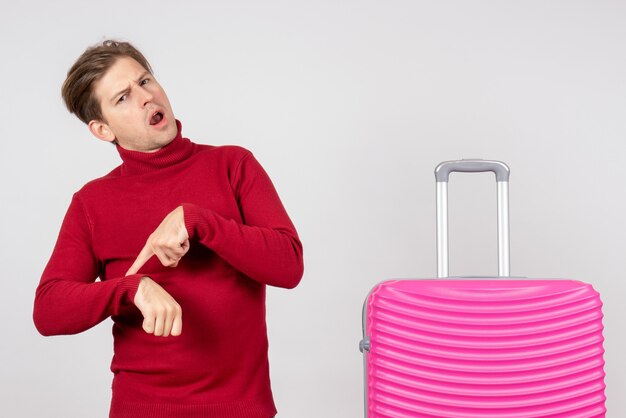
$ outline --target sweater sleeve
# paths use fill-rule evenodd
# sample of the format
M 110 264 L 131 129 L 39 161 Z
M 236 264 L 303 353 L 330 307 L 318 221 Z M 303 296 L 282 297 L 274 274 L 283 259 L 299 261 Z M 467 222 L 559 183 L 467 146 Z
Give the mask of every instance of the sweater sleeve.
M 75 194 L 65 216 L 54 250 L 42 276 L 36 291 L 33 314 L 35 326 L 42 335 L 58 335 L 75 334 L 91 328 L 110 316 L 118 314 L 123 306 L 131 305 L 142 275 L 138 274 L 96 282 L 100 269 L 100 263 L 93 251 L 90 226 L 78 194 Z
M 288 216 L 268 175 L 250 152 L 246 151 L 230 180 L 243 219 L 243 223 L 224 217 L 210 209 L 187 203 L 183 204 L 185 223 L 190 238 L 199 242 L 212 250 L 235 268 L 254 280 L 268 285 L 286 288 L 293 288 L 300 282 L 303 272 L 303 255 L 302 246 L 294 226 Z

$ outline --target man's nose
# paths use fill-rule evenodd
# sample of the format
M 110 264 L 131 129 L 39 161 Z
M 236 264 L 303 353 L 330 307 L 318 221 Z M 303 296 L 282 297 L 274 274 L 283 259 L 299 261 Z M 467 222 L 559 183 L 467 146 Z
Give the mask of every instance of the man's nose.
M 146 89 L 142 86 L 138 84 L 137 89 L 139 94 L 138 95 L 140 102 L 141 107 L 143 107 L 147 104 L 151 102 L 153 99 L 153 95 Z

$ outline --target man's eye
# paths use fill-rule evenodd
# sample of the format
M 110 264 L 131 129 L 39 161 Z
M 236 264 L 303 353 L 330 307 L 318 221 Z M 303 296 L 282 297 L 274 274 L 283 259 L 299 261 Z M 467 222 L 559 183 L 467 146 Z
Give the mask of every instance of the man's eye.
M 141 80 L 140 84 L 143 85 L 147 84 L 149 81 L 149 79 L 143 79 L 145 80 Z
M 124 95 L 122 96 L 118 99 L 118 103 L 124 102 L 126 100 L 127 96 L 128 95 Z

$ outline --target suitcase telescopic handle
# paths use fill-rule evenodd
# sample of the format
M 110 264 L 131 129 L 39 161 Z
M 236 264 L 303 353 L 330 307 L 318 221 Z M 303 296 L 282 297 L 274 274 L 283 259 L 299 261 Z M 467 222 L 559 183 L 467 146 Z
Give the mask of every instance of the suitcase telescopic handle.
M 509 220 L 508 186 L 510 170 L 506 164 L 500 161 L 473 159 L 462 160 L 441 162 L 435 169 L 436 184 L 437 220 L 437 273 L 439 278 L 448 277 L 449 256 L 448 251 L 448 194 L 447 189 L 449 174 L 453 172 L 495 172 L 497 187 L 498 236 L 498 277 L 510 277 Z

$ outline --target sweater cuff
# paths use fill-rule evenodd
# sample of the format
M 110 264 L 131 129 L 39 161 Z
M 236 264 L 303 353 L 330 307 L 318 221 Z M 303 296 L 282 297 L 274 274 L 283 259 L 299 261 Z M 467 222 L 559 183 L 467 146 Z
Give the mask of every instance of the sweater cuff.
M 134 274 L 121 278 L 116 290 L 116 299 L 120 306 L 130 304 L 134 305 L 134 299 L 140 282 L 142 278 L 146 274 Z
M 187 232 L 190 239 L 194 238 L 198 240 L 206 239 L 209 229 L 207 226 L 207 220 L 203 209 L 195 204 L 187 203 L 182 203 L 183 209 L 184 221 Z

